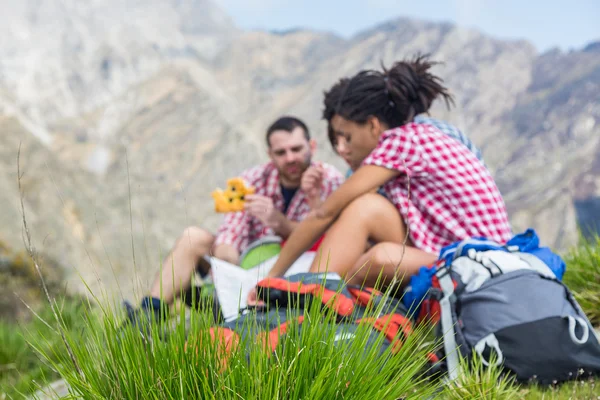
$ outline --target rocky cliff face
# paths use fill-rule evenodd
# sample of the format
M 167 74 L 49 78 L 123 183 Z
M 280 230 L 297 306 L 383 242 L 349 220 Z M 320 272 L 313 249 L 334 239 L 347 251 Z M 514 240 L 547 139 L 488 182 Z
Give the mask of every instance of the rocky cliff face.
M 205 60 L 212 59 L 237 32 L 231 20 L 209 1 L 199 0 L 171 0 L 129 1 L 107 0 L 82 3 L 70 0 L 26 0 L 18 2 L 3 0 L 0 4 L 0 79 L 1 87 L 8 91 L 13 101 L 0 101 L 13 112 L 21 111 L 37 126 L 36 132 L 41 140 L 49 142 L 53 136 L 51 125 L 55 121 L 110 104 L 114 98 L 124 92 L 131 86 L 149 77 L 174 58 L 183 57 Z
M 242 32 L 213 4 L 206 0 L 96 1 L 84 3 L 63 0 L 0 2 L 0 202 L 3 211 L 0 240 L 16 248 L 22 247 L 19 196 L 16 186 L 16 152 L 21 141 L 26 203 L 38 247 L 65 267 L 68 284 L 76 290 L 85 290 L 78 273 L 96 289 L 106 285 L 110 293 L 118 293 L 118 282 L 125 297 L 133 297 L 134 274 L 145 287 L 180 231 L 187 225 L 201 225 L 215 230 L 221 218 L 213 213 L 210 191 L 246 167 L 266 159 L 263 133 L 270 122 L 282 114 L 294 114 L 306 120 L 319 143 L 319 158 L 345 168 L 330 150 L 320 116 L 323 91 L 341 77 L 421 52 L 443 62 L 437 69 L 455 95 L 457 105 L 450 111 L 436 103 L 432 114 L 457 124 L 479 145 L 507 201 L 515 231 L 535 227 L 546 245 L 563 250 L 577 240 L 577 223 L 589 223 L 599 218 L 600 54 L 593 43 L 581 51 L 538 54 L 528 42 L 499 40 L 457 26 L 406 19 L 392 20 L 347 40 L 325 33 L 298 30 L 285 33 Z
M 519 97 L 517 104 L 503 118 L 504 125 L 511 133 L 510 155 L 500 162 L 496 176 L 501 187 L 506 194 L 506 200 L 516 227 L 537 226 L 548 243 L 563 249 L 572 244 L 577 235 L 578 225 L 588 231 L 599 227 L 598 190 L 598 159 L 600 152 L 600 62 L 599 53 L 574 52 L 566 55 L 554 51 L 536 59 L 533 65 L 531 85 Z M 491 141 L 490 145 L 499 148 L 500 144 Z

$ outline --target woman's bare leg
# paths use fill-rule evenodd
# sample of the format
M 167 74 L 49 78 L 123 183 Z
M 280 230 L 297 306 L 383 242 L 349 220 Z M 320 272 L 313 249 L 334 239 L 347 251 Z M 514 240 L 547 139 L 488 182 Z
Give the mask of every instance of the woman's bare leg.
M 353 268 L 367 247 L 368 239 L 377 242 L 390 242 L 401 243 L 405 240 L 406 229 L 403 221 L 397 210 L 389 200 L 379 194 L 369 193 L 358 198 L 347 206 L 327 232 L 316 257 L 311 266 L 310 272 L 336 272 L 343 276 Z
M 348 283 L 373 287 L 377 284 L 378 287 L 383 287 L 388 285 L 395 275 L 400 286 L 405 286 L 411 276 L 417 273 L 419 268 L 431 264 L 437 260 L 438 256 L 421 250 L 411 246 L 395 243 L 386 242 L 376 244 L 363 255 L 358 260 L 350 271 L 344 276 Z

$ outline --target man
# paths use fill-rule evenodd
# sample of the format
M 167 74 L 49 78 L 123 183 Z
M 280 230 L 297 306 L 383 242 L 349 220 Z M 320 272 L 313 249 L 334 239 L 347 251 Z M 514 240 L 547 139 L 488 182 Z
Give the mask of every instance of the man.
M 311 161 L 316 148 L 316 143 L 310 136 L 307 126 L 297 118 L 285 116 L 274 122 L 267 130 L 266 139 L 270 161 L 244 171 L 241 176 L 247 184 L 255 188 L 255 194 L 246 196 L 245 211 L 227 214 L 216 235 L 198 227 L 188 227 L 176 242 L 171 252 L 164 261 L 162 269 L 158 274 L 152 285 L 148 296 L 142 299 L 140 309 L 135 310 L 128 305 L 128 319 L 136 322 L 140 313 L 153 313 L 157 316 L 161 308 L 173 302 L 176 296 L 190 287 L 193 274 L 198 268 L 202 274 L 207 274 L 211 266 L 203 257 L 209 255 L 239 265 L 241 253 L 250 245 L 263 237 L 276 235 L 285 240 L 298 223 L 317 205 L 333 192 L 343 181 L 343 175 L 332 166 L 324 163 Z M 312 171 L 310 179 L 302 179 L 304 173 L 310 166 Z

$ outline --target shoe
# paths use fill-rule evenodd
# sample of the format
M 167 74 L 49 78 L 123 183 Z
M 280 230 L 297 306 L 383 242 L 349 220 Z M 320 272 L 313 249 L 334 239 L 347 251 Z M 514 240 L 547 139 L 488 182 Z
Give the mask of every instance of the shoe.
M 126 313 L 126 319 L 121 325 L 119 329 L 121 332 L 131 326 L 138 329 L 144 341 L 151 341 L 151 325 L 164 319 L 164 313 L 162 317 L 159 309 L 145 308 L 134 308 L 129 302 L 125 301 L 124 305 Z M 160 335 L 161 339 L 165 335 Z

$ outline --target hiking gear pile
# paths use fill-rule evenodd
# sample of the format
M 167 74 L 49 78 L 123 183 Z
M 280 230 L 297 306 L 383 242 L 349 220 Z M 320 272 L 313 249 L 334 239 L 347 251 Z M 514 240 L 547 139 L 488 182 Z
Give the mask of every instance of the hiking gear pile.
M 211 336 L 214 341 L 218 338 L 227 344 L 244 342 L 249 345 L 262 344 L 267 351 L 274 353 L 292 324 L 296 326 L 300 337 L 306 324 L 321 324 L 323 320 L 309 321 L 306 316 L 314 302 L 320 303 L 321 309 L 333 312 L 334 344 L 338 345 L 354 338 L 361 322 L 370 325 L 372 332 L 367 341 L 366 348 L 379 347 L 379 354 L 383 355 L 389 349 L 392 354 L 396 353 L 413 331 L 413 322 L 407 316 L 406 309 L 400 300 L 386 295 L 374 289 L 348 285 L 336 274 L 301 273 L 282 278 L 267 278 L 257 283 L 257 297 L 265 302 L 265 306 L 251 307 L 243 312 L 237 320 L 224 323 L 217 327 L 211 328 Z M 438 361 L 435 354 L 429 354 L 430 362 Z M 377 317 L 370 317 L 377 312 Z

